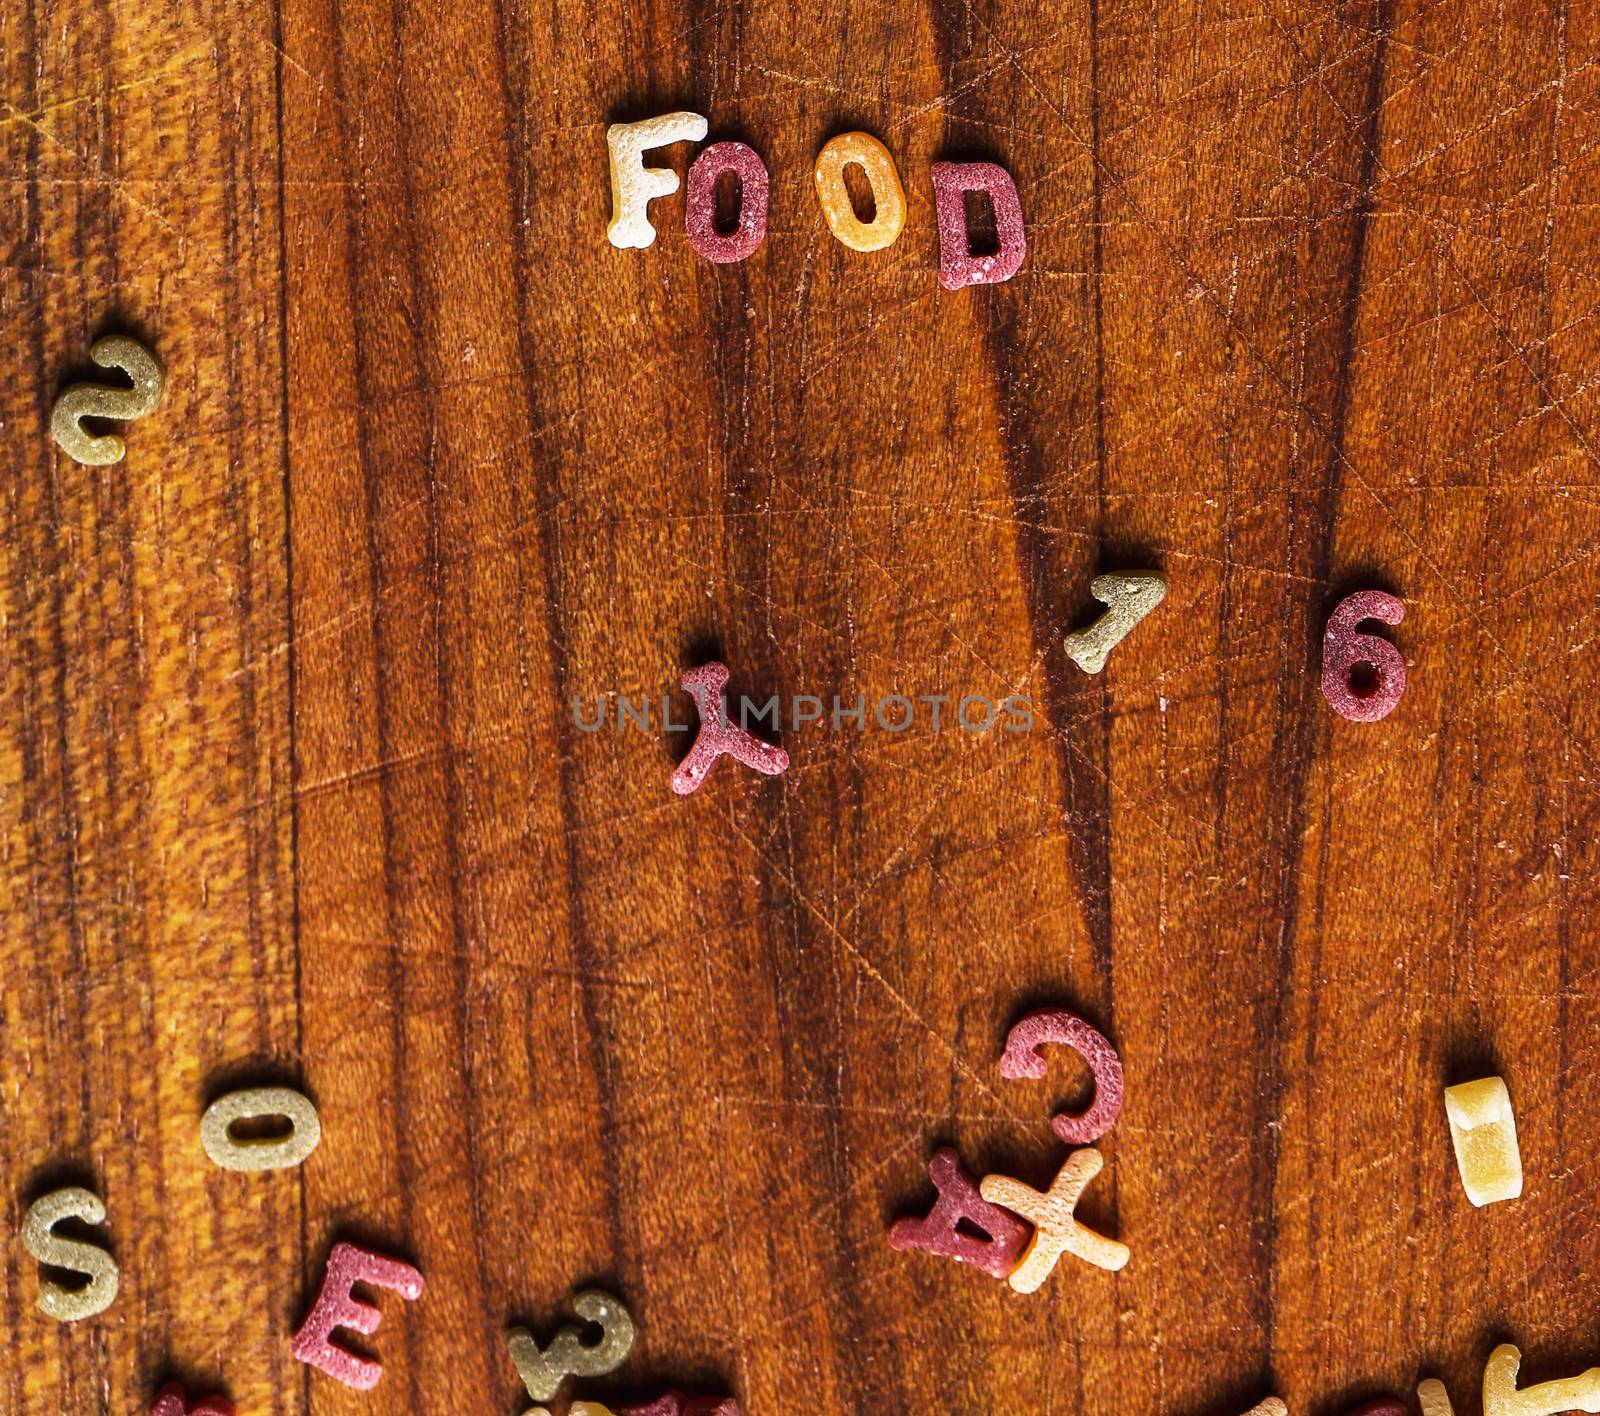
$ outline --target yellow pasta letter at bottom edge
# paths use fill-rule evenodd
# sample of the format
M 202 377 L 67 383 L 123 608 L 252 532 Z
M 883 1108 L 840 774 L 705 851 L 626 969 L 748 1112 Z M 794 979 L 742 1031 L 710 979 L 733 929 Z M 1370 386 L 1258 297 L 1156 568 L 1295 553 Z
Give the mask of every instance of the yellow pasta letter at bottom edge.
M 1592 1368 L 1575 1377 L 1547 1382 L 1520 1391 L 1515 1387 L 1522 1354 L 1513 1344 L 1502 1344 L 1494 1349 L 1486 1364 L 1483 1381 L 1483 1416 L 1553 1416 L 1557 1413 L 1580 1411 L 1600 1414 L 1600 1367 Z
M 1429 1377 L 1418 1384 L 1417 1393 L 1423 1416 L 1453 1416 L 1453 1407 L 1446 1388 L 1440 1380 Z

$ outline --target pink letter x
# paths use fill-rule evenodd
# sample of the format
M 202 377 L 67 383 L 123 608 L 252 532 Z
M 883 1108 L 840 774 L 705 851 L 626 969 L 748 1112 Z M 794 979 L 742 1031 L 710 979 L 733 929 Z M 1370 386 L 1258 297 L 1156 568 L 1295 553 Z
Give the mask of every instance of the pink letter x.
M 695 698 L 700 720 L 699 731 L 691 750 L 672 775 L 671 783 L 674 793 L 685 795 L 692 793 L 703 783 L 716 760 L 724 754 L 765 775 L 778 775 L 786 770 L 790 759 L 785 751 L 765 743 L 743 728 L 729 723 L 722 694 L 729 677 L 729 671 L 722 663 L 715 661 L 684 672 L 680 685 Z

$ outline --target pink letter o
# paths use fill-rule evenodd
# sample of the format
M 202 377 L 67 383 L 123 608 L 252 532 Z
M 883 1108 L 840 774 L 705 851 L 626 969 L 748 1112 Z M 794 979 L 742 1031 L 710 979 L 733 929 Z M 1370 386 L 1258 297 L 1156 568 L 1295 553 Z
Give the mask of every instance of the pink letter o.
M 686 226 L 689 242 L 699 253 L 714 263 L 734 263 L 748 258 L 760 245 L 766 232 L 769 198 L 769 174 L 760 156 L 746 144 L 736 141 L 719 141 L 702 151 L 688 170 L 686 202 Z M 726 236 L 716 228 L 716 186 L 725 171 L 733 171 L 740 181 L 740 205 L 737 228 Z

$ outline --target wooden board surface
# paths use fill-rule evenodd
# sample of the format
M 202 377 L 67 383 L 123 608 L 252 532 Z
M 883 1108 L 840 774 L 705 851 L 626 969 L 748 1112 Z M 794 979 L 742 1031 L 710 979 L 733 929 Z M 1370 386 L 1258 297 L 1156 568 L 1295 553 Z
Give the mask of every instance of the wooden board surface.
M 1520 1341 L 1536 1379 L 1600 1361 L 1596 732 L 1599 11 L 1501 0 L 736 3 L 8 0 L 0 9 L 0 519 L 0 1221 L 0 1411 L 141 1413 L 165 1374 L 229 1390 L 242 1413 L 522 1412 L 506 1325 L 552 1326 L 582 1284 L 611 1286 L 640 1325 L 627 1368 L 583 1394 L 646 1396 L 673 1382 L 737 1393 L 751 1415 L 936 1411 L 1230 1416 L 1274 1389 L 1314 1416 L 1440 1372 L 1466 1414 L 1492 1342 Z M 1120 1276 L 1069 1265 L 1027 1300 L 969 1269 L 887 1247 L 887 1222 L 926 1205 L 933 1145 L 1042 1185 L 1063 1158 L 1045 1120 L 1079 1085 L 1066 1057 L 1044 1085 L 1002 1082 L 994 1066 L 1009 1022 L 1046 999 L 1077 1006 L 1116 1040 L 1129 1098 L 1083 1212 L 1134 1250 Z M 689 800 L 667 791 L 680 736 L 575 727 L 571 700 L 661 694 L 714 651 L 752 696 L 1028 695 L 1032 732 L 813 724 L 781 734 L 794 766 L 774 781 L 725 765 Z M 754 259 L 714 268 L 686 244 L 680 194 L 652 208 L 662 237 L 644 253 L 607 246 L 606 123 L 683 106 L 761 150 L 773 178 L 770 232 Z M 421 1302 L 382 1299 L 382 1385 L 359 1396 L 294 1362 L 287 1345 L 338 1236 L 413 1258 L 428 1278 Z M 168 396 L 111 469 L 68 462 L 46 436 L 50 404 L 104 330 L 143 334 L 170 367 Z M 950 294 L 939 288 L 929 166 L 938 157 L 999 159 L 1015 175 L 1028 225 L 1028 262 L 1009 285 Z M 33 1310 L 40 1276 L 17 1236 L 28 1202 L 64 1176 L 104 1196 L 123 1292 L 107 1314 L 69 1330 Z M 1402 595 L 1411 684 L 1392 718 L 1365 728 L 1333 717 L 1316 686 L 1321 625 L 1341 593 L 1372 584 Z M 199 1150 L 199 1112 L 232 1082 L 298 1082 L 319 1104 L 326 1140 L 304 1168 L 263 1178 L 221 1172 Z M 909 227 L 890 252 L 851 254 L 822 225 L 810 163 L 828 136 L 861 126 L 890 144 L 909 194 Z M 1440 1089 L 1492 1069 L 1509 1078 L 1528 1176 L 1521 1202 L 1474 1212 L 1453 1172 Z M 1163 567 L 1170 597 L 1091 680 L 1062 654 L 1100 568 Z

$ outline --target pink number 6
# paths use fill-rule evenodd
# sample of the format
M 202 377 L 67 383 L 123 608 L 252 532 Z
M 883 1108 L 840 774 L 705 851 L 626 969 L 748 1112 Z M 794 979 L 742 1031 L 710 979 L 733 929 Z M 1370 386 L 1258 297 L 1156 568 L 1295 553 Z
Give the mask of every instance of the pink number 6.
M 1360 624 L 1373 619 L 1392 626 L 1401 623 L 1405 613 L 1401 600 L 1381 590 L 1368 590 L 1352 594 L 1339 603 L 1327 623 L 1324 639 L 1321 687 L 1333 711 L 1354 722 L 1372 722 L 1384 718 L 1398 704 L 1406 686 L 1407 673 L 1404 658 L 1394 644 L 1376 635 L 1357 632 Z

